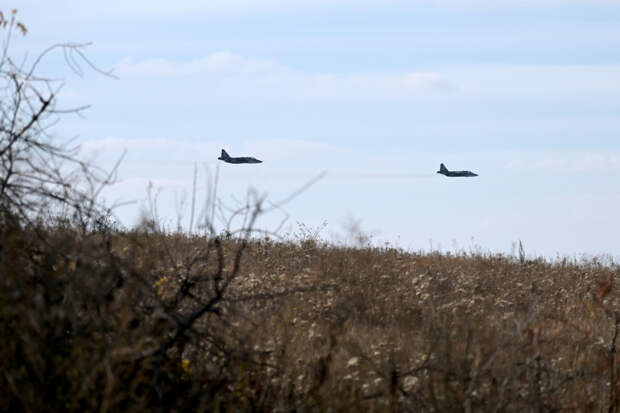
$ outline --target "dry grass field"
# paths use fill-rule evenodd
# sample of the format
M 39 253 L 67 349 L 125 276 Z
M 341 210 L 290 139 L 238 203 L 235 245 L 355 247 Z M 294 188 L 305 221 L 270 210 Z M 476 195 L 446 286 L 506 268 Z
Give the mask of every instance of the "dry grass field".
M 468 253 L 413 253 L 389 247 L 346 248 L 322 242 L 306 230 L 298 239 L 283 241 L 253 227 L 258 214 L 279 209 L 323 176 L 320 175 L 275 205 L 249 189 L 247 203 L 230 209 L 217 202 L 217 171 L 201 211 L 196 206 L 195 172 L 188 233 L 197 228 L 209 235 L 198 236 L 162 231 L 157 225 L 157 196 L 148 191 L 150 214 L 137 230 L 120 230 L 110 221 L 114 206 L 99 201 L 103 189 L 113 184 L 123 156 L 109 172 L 80 159 L 79 148 L 51 139 L 60 116 L 81 113 L 86 107 L 67 108 L 56 101 L 63 84 L 57 77 L 39 74 L 39 62 L 54 50 L 63 54 L 68 66 L 81 76 L 80 64 L 106 76 L 84 54 L 85 43 L 54 44 L 27 66 L 22 51 L 14 59 L 8 49 L 12 34 L 29 32 L 13 10 L 0 15 L 0 321 L 0 412 L 400 412 L 405 411 L 618 412 L 620 408 L 620 365 L 617 353 L 620 328 L 620 270 L 616 265 L 587 262 L 531 260 L 526 257 Z M 240 230 L 217 235 L 213 224 L 244 220 Z
M 528 411 L 617 411 L 620 404 L 619 362 L 617 352 L 620 323 L 620 292 L 615 284 L 619 268 L 594 262 L 577 264 L 492 255 L 416 254 L 386 247 L 354 249 L 327 245 L 312 239 L 284 242 L 262 239 L 206 238 L 147 232 L 81 232 L 61 226 L 43 233 L 17 227 L 4 228 L 1 235 L 0 288 L 0 395 L 4 411 Z

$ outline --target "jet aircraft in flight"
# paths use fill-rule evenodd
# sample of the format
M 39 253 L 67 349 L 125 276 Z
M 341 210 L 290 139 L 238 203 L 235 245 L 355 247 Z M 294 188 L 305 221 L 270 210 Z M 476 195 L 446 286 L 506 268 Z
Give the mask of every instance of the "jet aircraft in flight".
M 448 177 L 474 177 L 478 176 L 478 175 L 470 171 L 449 171 L 443 163 L 440 164 L 440 170 L 436 173 L 442 174 Z
M 228 163 L 236 164 L 249 163 L 262 163 L 262 161 L 257 159 L 253 157 L 232 157 L 223 149 L 222 148 L 221 155 L 218 159 Z

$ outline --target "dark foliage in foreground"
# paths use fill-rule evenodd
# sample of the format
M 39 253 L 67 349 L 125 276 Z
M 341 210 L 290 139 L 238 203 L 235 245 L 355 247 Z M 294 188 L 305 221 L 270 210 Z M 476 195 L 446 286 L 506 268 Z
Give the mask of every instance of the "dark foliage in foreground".
M 73 68 L 78 60 L 90 65 L 79 44 L 56 45 L 43 52 L 29 69 L 16 65 L 7 52 L 12 29 L 27 33 L 13 10 L 10 15 L 0 14 L 0 28 L 4 37 L 0 57 L 0 407 L 4 411 L 433 411 L 619 411 L 620 385 L 617 351 L 620 326 L 620 294 L 615 286 L 618 268 L 593 262 L 580 264 L 477 255 L 413 254 L 390 248 L 351 249 L 320 244 L 313 237 L 285 243 L 251 237 L 264 200 L 251 194 L 248 203 L 230 214 L 243 217 L 243 229 L 218 238 L 214 233 L 215 191 L 201 223 L 208 237 L 162 233 L 155 215 L 140 231 L 115 230 L 107 208 L 96 199 L 115 176 L 81 162 L 75 149 L 55 143 L 47 130 L 65 110 L 57 110 L 58 82 L 33 74 L 42 56 L 55 49 L 63 50 Z
M 550 263 L 497 256 L 411 254 L 392 249 L 351 249 L 320 245 L 311 240 L 295 244 L 260 240 L 248 241 L 133 232 L 86 232 L 58 225 L 43 232 L 17 226 L 3 228 L 0 237 L 0 398 L 6 411 L 143 411 L 148 410 L 219 411 L 383 411 L 387 410 L 484 411 L 618 411 L 620 383 L 617 357 L 618 315 L 617 269 L 591 264 Z

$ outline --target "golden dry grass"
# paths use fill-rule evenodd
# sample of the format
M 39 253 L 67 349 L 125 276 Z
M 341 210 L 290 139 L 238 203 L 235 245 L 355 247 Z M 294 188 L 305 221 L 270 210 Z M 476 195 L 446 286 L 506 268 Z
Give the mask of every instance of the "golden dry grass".
M 12 410 L 66 410 L 327 411 L 618 411 L 620 393 L 616 350 L 620 318 L 620 294 L 614 284 L 619 269 L 592 263 L 549 262 L 488 255 L 413 254 L 390 248 L 355 249 L 323 245 L 312 240 L 285 244 L 269 240 L 222 240 L 218 250 L 211 241 L 196 237 L 139 233 L 75 235 L 69 230 L 56 230 L 47 238 L 55 250 L 47 250 L 23 233 L 3 233 L 2 288 L 0 306 L 2 325 L 1 397 Z M 220 300 L 186 329 L 180 328 L 187 316 L 215 296 L 214 276 L 221 261 L 223 279 L 234 275 Z M 235 270 L 234 255 L 243 246 L 239 267 Z

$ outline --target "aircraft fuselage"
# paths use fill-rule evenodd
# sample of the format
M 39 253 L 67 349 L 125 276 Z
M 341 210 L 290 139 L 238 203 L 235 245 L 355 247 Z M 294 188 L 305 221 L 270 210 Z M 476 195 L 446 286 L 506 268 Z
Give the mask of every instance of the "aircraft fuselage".
M 228 163 L 234 164 L 251 163 L 262 163 L 262 161 L 252 157 L 235 157 L 225 158 L 219 157 L 218 159 Z
M 478 176 L 478 175 L 470 171 L 450 171 L 446 172 L 442 171 L 438 171 L 437 173 L 442 174 L 448 177 L 474 177 Z
M 262 161 L 257 159 L 253 157 L 230 157 L 226 151 L 222 149 L 220 158 L 219 156 L 218 160 L 233 164 L 251 164 L 262 163 Z
M 438 173 L 448 177 L 474 177 L 478 176 L 478 175 L 470 171 L 451 171 L 447 169 L 443 163 L 440 166 L 440 170 L 436 172 Z

